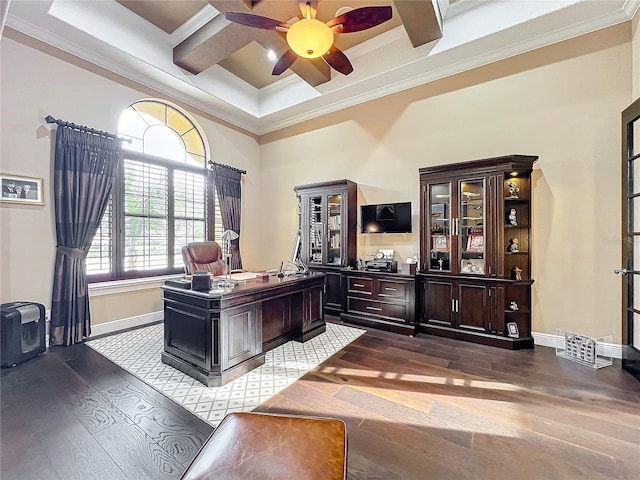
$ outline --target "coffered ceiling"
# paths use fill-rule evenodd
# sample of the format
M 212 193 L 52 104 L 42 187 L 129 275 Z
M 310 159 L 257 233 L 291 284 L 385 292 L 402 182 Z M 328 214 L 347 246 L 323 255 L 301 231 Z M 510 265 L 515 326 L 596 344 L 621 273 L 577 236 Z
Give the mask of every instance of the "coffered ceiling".
M 322 0 L 318 2 L 317 17 L 323 23 L 352 8 L 390 5 L 394 15 L 390 21 L 363 31 L 335 35 L 335 46 L 342 50 L 353 65 L 354 71 L 346 76 L 333 70 L 321 59 L 298 58 L 286 72 L 278 76 L 270 75 L 275 61 L 288 47 L 284 36 L 274 31 L 252 28 L 226 21 L 226 12 L 253 13 L 291 24 L 302 16 L 297 0 L 10 0 L 5 32 L 13 29 L 152 88 L 255 134 L 265 134 L 328 113 L 602 28 L 630 20 L 639 9 L 640 0 L 503 0 Z

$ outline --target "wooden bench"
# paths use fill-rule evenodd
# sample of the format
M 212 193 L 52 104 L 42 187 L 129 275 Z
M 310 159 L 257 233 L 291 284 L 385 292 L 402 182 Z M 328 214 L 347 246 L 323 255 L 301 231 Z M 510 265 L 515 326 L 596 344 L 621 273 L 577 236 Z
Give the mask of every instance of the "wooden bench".
M 226 416 L 202 447 L 182 476 L 182 480 L 219 479 L 232 480 L 236 479 L 321 480 L 346 480 L 347 464 L 347 446 L 346 427 L 343 421 L 335 419 L 252 413 L 231 413 Z

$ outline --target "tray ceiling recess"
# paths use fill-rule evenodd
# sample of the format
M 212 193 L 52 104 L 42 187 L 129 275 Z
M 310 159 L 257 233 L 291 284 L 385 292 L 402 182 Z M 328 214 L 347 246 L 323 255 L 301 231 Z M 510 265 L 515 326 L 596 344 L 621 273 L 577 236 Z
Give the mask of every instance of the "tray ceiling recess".
M 257 135 L 261 135 L 348 107 L 554 43 L 630 20 L 638 11 L 640 0 L 560 0 L 552 2 L 511 0 L 501 2 L 478 0 L 354 0 L 348 1 L 308 0 L 316 18 L 324 24 L 337 17 L 349 19 L 349 12 L 366 7 L 379 7 L 390 12 L 390 19 L 356 31 L 334 35 L 331 50 L 344 53 L 334 63 L 343 73 L 333 70 L 323 58 L 292 58 L 285 33 L 276 29 L 253 28 L 227 20 L 227 14 L 257 15 L 290 26 L 305 18 L 298 0 L 208 0 L 104 0 L 97 2 L 82 0 L 11 0 L 9 4 L 3 35 L 18 39 L 16 31 L 36 39 L 165 94 Z M 271 75 L 282 55 L 281 75 Z

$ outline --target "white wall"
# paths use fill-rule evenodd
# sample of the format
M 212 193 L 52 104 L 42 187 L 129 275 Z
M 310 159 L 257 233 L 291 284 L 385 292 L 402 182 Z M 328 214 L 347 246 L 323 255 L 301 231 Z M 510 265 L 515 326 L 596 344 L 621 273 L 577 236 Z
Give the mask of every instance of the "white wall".
M 126 86 L 108 78 L 110 74 L 102 72 L 102 76 L 3 36 L 2 41 L 1 75 L 0 172 L 44 178 L 45 206 L 30 206 L 0 203 L 0 253 L 1 257 L 0 302 L 24 300 L 35 301 L 50 306 L 55 243 L 54 207 L 51 189 L 54 129 L 43 121 L 46 115 L 115 133 L 120 113 L 136 100 L 158 95 L 134 85 Z M 260 256 L 256 249 L 244 245 L 244 240 L 259 237 L 260 187 L 259 146 L 254 138 L 199 115 L 192 109 L 191 113 L 203 128 L 209 141 L 213 160 L 248 170 L 244 178 L 243 191 L 242 246 L 245 264 L 250 267 Z M 101 297 L 92 302 L 93 323 L 98 323 L 161 310 L 160 293 L 158 288 L 154 294 L 140 293 L 134 302 L 122 300 L 121 296 Z
M 419 167 L 478 159 L 513 153 L 540 155 L 534 171 L 533 206 L 533 331 L 554 334 L 556 326 L 593 336 L 613 335 L 615 343 L 621 340 L 621 300 L 620 279 L 612 273 L 619 265 L 621 253 L 620 234 L 621 217 L 620 198 L 620 113 L 631 101 L 631 68 L 630 23 L 553 46 L 331 115 L 263 138 L 262 163 L 264 193 L 279 210 L 288 214 L 277 216 L 277 233 L 266 239 L 268 250 L 286 255 L 280 244 L 289 245 L 295 226 L 293 184 L 347 177 L 359 184 L 359 204 L 412 200 L 416 221 L 419 207 Z M 419 236 L 414 235 L 360 236 L 358 255 L 362 257 L 382 247 L 396 248 L 402 259 L 418 250 Z

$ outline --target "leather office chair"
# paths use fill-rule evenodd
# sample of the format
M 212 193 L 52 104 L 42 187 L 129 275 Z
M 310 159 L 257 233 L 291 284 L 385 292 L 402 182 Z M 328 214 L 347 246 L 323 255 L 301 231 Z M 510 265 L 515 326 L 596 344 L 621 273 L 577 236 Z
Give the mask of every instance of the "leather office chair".
M 210 241 L 204 242 L 192 242 L 181 248 L 185 267 L 186 274 L 192 274 L 196 271 L 207 271 L 217 275 L 223 275 L 227 273 L 227 265 L 222 256 L 222 251 L 220 245 L 216 242 Z

